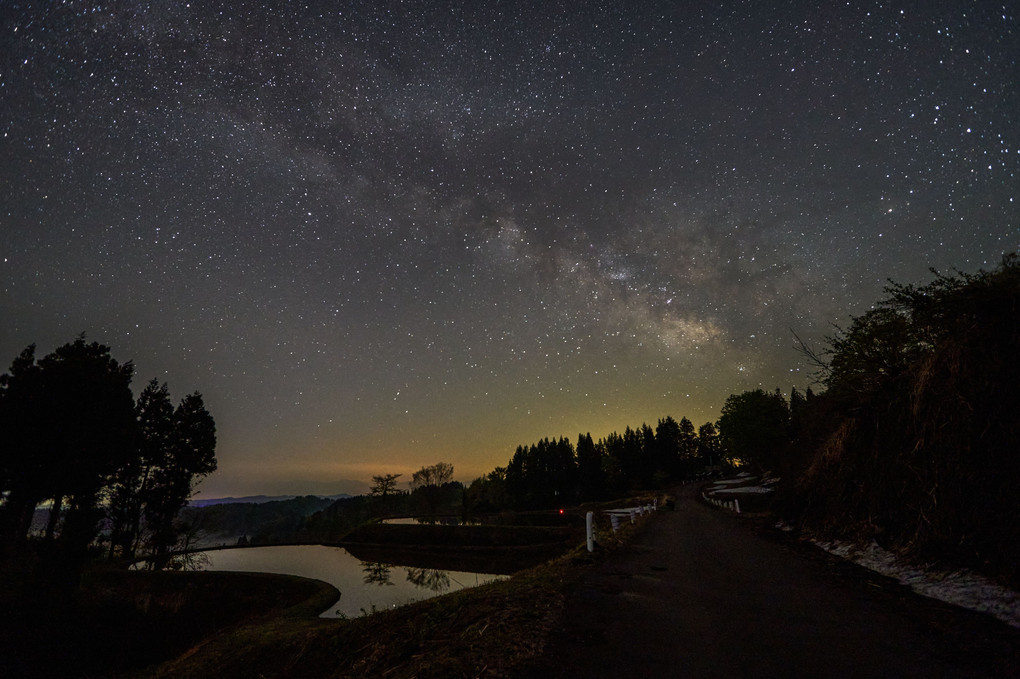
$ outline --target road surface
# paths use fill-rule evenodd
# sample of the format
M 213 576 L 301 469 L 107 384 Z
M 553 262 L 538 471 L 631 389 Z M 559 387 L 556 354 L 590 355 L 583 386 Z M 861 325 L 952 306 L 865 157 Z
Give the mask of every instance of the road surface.
M 983 614 L 970 612 L 913 594 L 899 584 L 728 512 L 704 504 L 695 485 L 680 491 L 675 511 L 660 511 L 644 525 L 628 548 L 605 559 L 568 597 L 565 617 L 540 662 L 526 671 L 528 677 L 659 677 L 1020 677 L 1020 631 Z

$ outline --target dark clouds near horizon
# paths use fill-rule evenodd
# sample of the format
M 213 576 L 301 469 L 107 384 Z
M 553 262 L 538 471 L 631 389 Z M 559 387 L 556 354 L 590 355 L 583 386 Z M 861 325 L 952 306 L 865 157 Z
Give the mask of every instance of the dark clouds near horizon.
M 281 2 L 128 2 L 6 3 L 0 9 L 0 183 L 0 345 L 6 365 L 30 341 L 46 353 L 83 331 L 137 366 L 139 385 L 156 375 L 178 396 L 200 389 L 219 423 L 221 471 L 207 482 L 211 492 L 273 492 L 448 460 L 467 476 L 506 462 L 516 444 L 589 430 L 597 436 L 669 414 L 711 420 L 727 395 L 746 388 L 807 386 L 809 369 L 793 349 L 792 329 L 813 342 L 880 297 L 886 279 L 924 282 L 930 268 L 989 269 L 1018 245 L 1018 26 L 1014 8 L 990 3 L 933 3 L 926 9 L 886 3 L 603 3 Z

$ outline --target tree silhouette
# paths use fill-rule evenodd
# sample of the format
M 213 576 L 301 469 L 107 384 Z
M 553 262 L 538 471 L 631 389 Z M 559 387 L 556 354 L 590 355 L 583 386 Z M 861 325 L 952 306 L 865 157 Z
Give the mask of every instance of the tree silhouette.
M 734 458 L 744 462 L 752 462 L 767 469 L 774 468 L 781 450 L 790 441 L 790 411 L 785 399 L 779 391 L 768 393 L 761 389 L 757 389 L 728 397 L 721 410 L 719 421 L 719 434 L 729 454 Z
M 807 396 L 801 394 L 795 386 L 791 391 L 789 404 L 790 410 L 790 418 L 791 438 L 796 437 L 803 427 L 803 423 L 808 401 Z M 807 393 L 811 393 L 810 387 Z
M 709 466 L 717 466 L 722 464 L 723 459 L 723 447 L 716 428 L 714 424 L 710 422 L 706 422 L 698 428 L 698 455 L 704 465 Z
M 682 476 L 692 476 L 697 466 L 699 445 L 697 433 L 693 423 L 688 418 L 683 417 L 679 423 L 679 454 L 682 465 Z
M 112 358 L 108 346 L 86 342 L 84 335 L 37 361 L 33 344 L 16 357 L 8 374 L 0 376 L 0 422 L 6 441 L 0 452 L 0 489 L 7 497 L 0 509 L 1 544 L 16 548 L 24 543 L 36 505 L 47 499 L 52 503 L 45 537 L 59 544 L 60 561 L 76 568 L 98 534 L 101 519 L 109 518 L 111 529 L 111 554 L 118 550 L 130 559 L 138 548 L 143 523 L 149 534 L 149 549 L 164 556 L 177 539 L 174 521 L 190 495 L 194 481 L 215 470 L 215 426 L 198 393 L 185 397 L 175 410 L 170 404 L 167 388 L 154 380 L 141 393 L 136 405 L 129 387 L 134 370 L 130 362 L 122 365 Z
M 592 500 L 601 499 L 605 493 L 605 479 L 602 464 L 602 456 L 601 451 L 595 444 L 590 433 L 579 435 L 576 450 L 577 472 L 580 500 Z
M 495 512 L 510 506 L 510 499 L 506 484 L 507 467 L 497 467 L 486 475 L 475 479 L 465 491 L 465 517 L 475 515 Z
M 408 567 L 406 577 L 407 581 L 420 588 L 429 590 L 433 592 L 443 592 L 449 589 L 451 585 L 449 576 L 445 571 L 434 569 Z
M 643 486 L 643 439 L 639 430 L 635 430 L 627 426 L 624 431 L 620 456 L 620 463 L 622 474 L 629 489 L 634 489 Z
M 111 556 L 119 549 L 121 556 L 132 561 L 141 541 L 143 511 L 154 491 L 156 470 L 171 457 L 174 432 L 174 410 L 167 386 L 153 379 L 139 395 L 135 408 L 139 432 L 137 456 L 122 468 L 115 477 L 111 492 L 108 514 L 111 522 Z
M 380 586 L 392 586 L 395 584 L 390 580 L 391 566 L 387 564 L 379 562 L 370 562 L 364 561 L 361 563 L 363 575 L 363 582 L 366 584 L 374 584 Z
M 5 503 L 0 507 L 3 544 L 9 545 L 19 543 L 29 531 L 35 507 L 44 499 L 46 492 L 46 478 L 45 441 L 37 434 L 43 427 L 46 397 L 42 383 L 41 368 L 36 364 L 35 345 L 30 345 L 12 363 L 9 374 L 0 375 L 0 429 L 3 433 L 4 445 L 0 447 L 0 492 L 6 493 Z
M 370 495 L 384 497 L 395 492 L 397 487 L 397 479 L 403 474 L 385 474 L 381 475 L 376 475 L 372 477 L 372 484 L 370 490 Z
M 453 465 L 443 462 L 439 462 L 433 465 L 425 466 L 413 473 L 410 485 L 412 489 L 412 499 L 419 502 L 427 516 L 434 516 L 443 502 L 444 496 L 448 495 L 449 487 L 452 483 L 452 478 L 454 469 Z
M 215 424 L 211 416 L 205 408 L 201 395 L 196 392 L 185 397 L 174 412 L 172 436 L 165 456 L 152 471 L 152 484 L 145 498 L 144 516 L 150 533 L 149 548 L 155 569 L 163 568 L 168 563 L 171 551 L 177 541 L 178 534 L 173 522 L 192 494 L 194 483 L 216 469 L 215 447 L 216 443 Z
M 0 415 L 9 445 L 5 446 L 0 465 L 8 496 L 3 508 L 6 543 L 15 544 L 24 541 L 35 505 L 46 499 L 53 500 L 49 533 L 53 535 L 65 502 L 69 508 L 59 538 L 67 558 L 79 558 L 96 535 L 102 514 L 101 493 L 117 470 L 126 464 L 133 453 L 136 429 L 130 383 L 133 371 L 131 363 L 121 365 L 111 357 L 109 348 L 97 343 L 87 344 L 83 335 L 34 363 L 34 346 L 30 346 L 13 362 L 10 374 L 3 376 Z

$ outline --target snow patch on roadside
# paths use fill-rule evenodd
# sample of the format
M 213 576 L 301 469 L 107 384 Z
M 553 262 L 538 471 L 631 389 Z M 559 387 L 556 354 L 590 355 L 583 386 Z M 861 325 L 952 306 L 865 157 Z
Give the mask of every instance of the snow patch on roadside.
M 746 476 L 740 476 L 740 477 L 728 479 L 722 479 L 714 481 L 712 485 L 719 486 L 723 486 L 749 482 L 750 478 Z
M 988 613 L 1011 626 L 1020 628 L 1020 593 L 999 585 L 980 575 L 964 570 L 946 572 L 925 570 L 903 564 L 891 553 L 873 542 L 865 547 L 836 541 L 829 542 L 813 541 L 816 545 L 832 554 L 845 558 L 869 569 L 897 580 L 919 594 L 968 609 Z
M 756 493 L 761 494 L 774 492 L 774 489 L 770 487 L 756 486 L 743 486 L 745 487 L 731 488 L 712 488 L 708 490 L 712 494 L 733 494 Z

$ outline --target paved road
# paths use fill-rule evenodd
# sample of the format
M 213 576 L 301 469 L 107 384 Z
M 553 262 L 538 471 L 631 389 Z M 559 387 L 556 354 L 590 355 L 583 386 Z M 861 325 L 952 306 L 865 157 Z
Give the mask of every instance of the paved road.
M 675 512 L 660 512 L 642 528 L 631 547 L 602 563 L 568 599 L 566 617 L 539 667 L 532 668 L 528 676 L 568 677 L 1020 677 L 1020 632 L 991 618 L 916 596 L 893 582 L 699 501 L 697 488 L 689 486 L 680 493 Z

